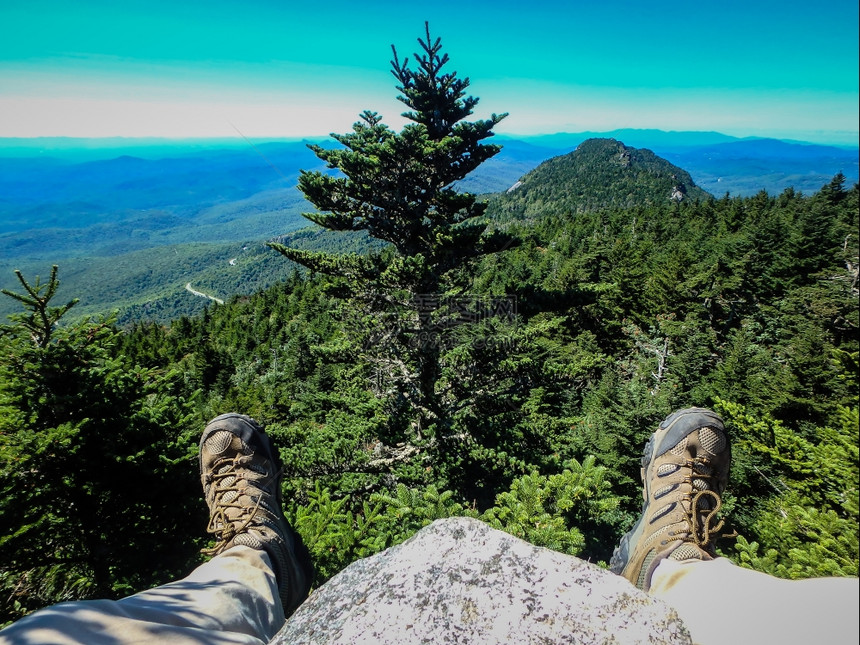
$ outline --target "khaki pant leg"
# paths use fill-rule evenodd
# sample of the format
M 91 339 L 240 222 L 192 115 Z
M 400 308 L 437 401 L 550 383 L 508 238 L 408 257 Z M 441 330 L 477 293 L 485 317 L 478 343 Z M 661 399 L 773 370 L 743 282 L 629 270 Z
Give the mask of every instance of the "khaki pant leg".
M 690 631 L 695 643 L 702 645 L 762 645 L 775 642 L 780 645 L 845 644 L 857 645 L 860 634 L 858 627 L 858 603 L 860 584 L 857 578 L 819 578 L 804 580 L 784 580 L 737 566 L 724 557 L 710 561 L 693 561 L 679 562 L 668 560 L 661 562 L 653 574 L 650 593 L 674 607 Z
M 82 601 L 59 604 L 36 612 L 0 631 L 0 645 L 133 645 L 169 643 L 179 645 L 220 645 L 224 644 L 265 645 L 284 623 L 284 615 L 269 558 L 265 552 L 241 546 L 229 549 L 196 569 L 186 578 L 115 601 L 105 600 Z

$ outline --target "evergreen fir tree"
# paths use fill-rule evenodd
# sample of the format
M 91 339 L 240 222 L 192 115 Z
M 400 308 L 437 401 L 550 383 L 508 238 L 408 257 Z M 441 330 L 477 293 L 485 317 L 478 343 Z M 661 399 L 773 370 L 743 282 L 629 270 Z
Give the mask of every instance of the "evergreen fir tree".
M 474 194 L 458 192 L 453 185 L 499 151 L 501 146 L 482 143 L 506 114 L 475 121 L 465 121 L 479 101 L 466 93 L 470 81 L 444 69 L 449 60 L 425 23 L 425 38 L 418 41 L 423 53 L 415 54 L 416 68 L 410 67 L 408 57 L 401 61 L 393 45 L 392 73 L 398 81 L 399 99 L 410 109 L 402 115 L 411 121 L 398 134 L 390 129 L 376 112 L 364 111 L 350 133 L 333 136 L 343 147 L 331 149 L 310 145 L 316 155 L 339 174 L 302 171 L 298 187 L 319 211 L 305 217 L 329 230 L 362 231 L 389 244 L 383 251 L 369 255 L 338 255 L 271 244 L 284 256 L 316 271 L 344 279 L 347 293 L 366 303 L 365 315 L 357 324 L 374 331 L 364 345 L 377 351 L 376 364 L 385 363 L 384 377 L 401 430 L 409 438 L 425 438 L 440 431 L 448 422 L 436 386 L 440 376 L 441 331 L 445 329 L 443 295 L 455 286 L 454 275 L 473 259 L 510 247 L 512 239 L 498 232 L 487 233 L 488 222 L 481 219 L 486 207 Z
M 0 327 L 0 521 L 4 528 L 0 541 L 0 626 L 33 610 L 58 601 L 94 597 L 120 597 L 176 578 L 196 560 L 195 527 L 206 523 L 194 464 L 197 434 L 185 430 L 189 412 L 185 402 L 171 393 L 177 376 L 137 366 L 116 350 L 121 334 L 109 319 L 60 326 L 61 319 L 75 301 L 60 307 L 50 305 L 59 284 L 55 265 L 48 282 L 29 282 L 17 273 L 25 293 L 2 292 L 25 305 L 25 312 L 10 316 L 15 324 Z

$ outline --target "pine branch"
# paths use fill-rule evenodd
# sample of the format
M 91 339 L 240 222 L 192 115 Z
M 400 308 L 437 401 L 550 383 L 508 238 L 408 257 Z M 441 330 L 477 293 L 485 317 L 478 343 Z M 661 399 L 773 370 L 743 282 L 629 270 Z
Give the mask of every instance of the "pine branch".
M 58 322 L 79 299 L 74 299 L 60 307 L 49 307 L 50 301 L 56 293 L 59 283 L 57 278 L 58 266 L 53 264 L 49 281 L 43 285 L 38 275 L 33 285 L 29 284 L 20 271 L 15 269 L 16 276 L 29 296 L 20 294 L 4 289 L 0 290 L 4 294 L 24 304 L 30 313 L 11 314 L 10 318 L 28 331 L 35 344 L 40 347 L 46 347 L 50 342 L 54 327 Z

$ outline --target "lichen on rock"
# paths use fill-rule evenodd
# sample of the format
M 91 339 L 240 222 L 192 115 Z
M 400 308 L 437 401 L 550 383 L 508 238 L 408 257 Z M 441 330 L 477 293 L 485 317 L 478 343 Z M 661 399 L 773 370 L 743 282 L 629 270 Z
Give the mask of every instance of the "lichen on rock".
M 405 645 L 410 643 L 541 644 L 653 643 L 690 644 L 688 631 L 672 608 L 634 588 L 624 579 L 583 560 L 532 545 L 472 518 L 450 518 L 434 522 L 400 545 L 350 565 L 311 595 L 273 640 L 272 645 L 333 644 Z

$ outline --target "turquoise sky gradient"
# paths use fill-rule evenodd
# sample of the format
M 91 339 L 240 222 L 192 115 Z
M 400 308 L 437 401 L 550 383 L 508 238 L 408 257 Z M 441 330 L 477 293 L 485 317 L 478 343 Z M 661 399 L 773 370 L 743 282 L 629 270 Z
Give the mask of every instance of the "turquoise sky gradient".
M 426 19 L 451 56 L 451 68 L 471 78 L 473 93 L 481 98 L 476 115 L 511 112 L 496 131 L 507 134 L 600 131 L 631 127 L 670 130 L 715 130 L 738 136 L 765 136 L 857 145 L 858 137 L 858 1 L 833 0 L 825 4 L 795 1 L 639 2 L 617 0 L 550 2 L 471 1 L 419 3 L 388 2 L 196 1 L 0 0 L 0 137 L 87 136 L 234 137 L 297 137 L 346 131 L 364 108 L 380 112 L 395 129 L 403 123 L 389 66 L 391 42 L 404 54 L 412 54 Z

